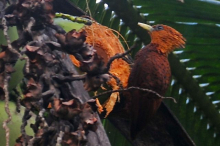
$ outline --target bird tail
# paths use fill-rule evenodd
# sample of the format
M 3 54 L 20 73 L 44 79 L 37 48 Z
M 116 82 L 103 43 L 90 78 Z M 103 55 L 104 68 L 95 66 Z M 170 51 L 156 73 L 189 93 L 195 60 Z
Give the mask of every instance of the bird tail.
M 134 140 L 140 131 L 142 131 L 145 127 L 148 121 L 150 120 L 151 116 L 150 109 L 146 107 L 147 109 L 140 110 L 142 109 L 139 107 L 135 109 L 136 111 L 131 112 L 133 113 L 131 116 L 131 120 L 130 135 L 132 140 Z M 135 113 L 132 112 L 137 112 Z M 140 107 L 140 104 L 139 105 Z
M 131 120 L 130 135 L 132 140 L 134 140 L 139 132 L 140 132 L 145 128 L 147 124 L 151 119 L 159 107 L 161 102 L 161 99 L 156 98 L 147 98 L 150 96 L 145 96 L 140 98 L 135 98 L 135 100 L 132 100 L 132 105 Z M 152 97 L 152 94 L 151 96 Z
M 131 106 L 131 119 L 130 134 L 132 140 L 134 140 L 139 132 L 141 131 L 141 127 L 145 126 L 144 125 L 142 121 L 143 121 L 143 117 L 145 120 L 145 116 L 140 112 L 144 112 L 140 110 L 141 108 L 141 100 L 143 99 L 139 98 L 134 98 L 135 96 L 133 95 L 137 95 L 137 97 L 141 97 L 139 96 L 140 92 L 136 90 L 135 90 L 132 95 Z
M 136 122 L 132 120 L 130 130 L 130 136 L 132 140 L 134 140 L 139 132 L 141 131 L 140 126 L 137 126 Z

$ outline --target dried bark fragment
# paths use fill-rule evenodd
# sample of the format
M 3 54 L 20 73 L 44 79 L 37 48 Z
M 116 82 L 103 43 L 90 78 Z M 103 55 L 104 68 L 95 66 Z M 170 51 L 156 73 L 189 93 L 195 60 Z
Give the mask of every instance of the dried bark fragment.
M 21 100 L 22 105 L 26 107 L 22 122 L 21 129 L 22 136 L 17 142 L 18 145 L 56 145 L 69 142 L 67 136 L 74 137 L 72 143 L 85 145 L 88 142 L 87 137 L 90 131 L 96 131 L 98 118 L 96 112 L 95 104 L 87 103 L 88 102 L 82 103 L 82 99 L 85 93 L 78 93 L 75 86 L 70 81 L 60 83 L 52 77 L 57 75 L 58 78 L 62 76 L 74 74 L 63 66 L 63 58 L 61 58 L 58 50 L 62 50 L 63 52 L 72 53 L 80 58 L 84 62 L 90 62 L 94 60 L 89 57 L 94 54 L 93 49 L 88 45 L 84 43 L 86 37 L 84 32 L 71 31 L 67 33 L 59 27 L 52 23 L 54 15 L 52 4 L 52 0 L 47 0 L 43 1 L 39 0 L 19 0 L 18 3 L 14 4 L 6 9 L 7 26 L 18 26 L 20 31 L 19 38 L 11 44 L 19 54 L 7 52 L 7 47 L 2 47 L 4 52 L 0 52 L 0 74 L 6 72 L 9 74 L 14 71 L 13 66 L 22 53 L 27 56 L 26 65 L 24 69 L 24 83 L 26 87 L 23 92 L 25 97 Z M 36 121 L 31 126 L 35 134 L 32 138 L 26 134 L 25 129 L 28 120 L 34 113 L 36 114 Z M 96 142 L 90 139 L 89 143 L 100 143 L 101 140 Z M 5 77 L 0 75 L 0 79 L 4 80 Z M 66 37 L 62 43 L 62 36 Z M 50 103 L 51 107 L 47 108 Z

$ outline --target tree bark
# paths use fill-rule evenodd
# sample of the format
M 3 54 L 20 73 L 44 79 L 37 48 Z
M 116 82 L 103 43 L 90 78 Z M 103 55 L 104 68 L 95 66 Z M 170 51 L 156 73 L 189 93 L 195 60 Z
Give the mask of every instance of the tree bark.
M 96 132 L 90 131 L 89 132 L 88 136 L 87 134 L 88 141 L 87 145 L 90 146 L 111 146 L 110 142 L 104 128 L 98 115 L 97 113 L 98 122 L 97 120 L 97 122 L 98 126 Z M 71 84 L 71 90 L 79 100 L 83 103 L 87 102 L 90 98 L 89 94 L 88 93 L 84 88 L 83 86 L 83 82 L 81 81 L 73 81 Z M 58 55 L 61 62 L 63 69 L 69 72 L 76 74 L 78 74 L 72 62 L 68 56 L 64 57 L 63 59 L 62 54 L 62 53 L 58 51 L 56 51 L 57 57 Z

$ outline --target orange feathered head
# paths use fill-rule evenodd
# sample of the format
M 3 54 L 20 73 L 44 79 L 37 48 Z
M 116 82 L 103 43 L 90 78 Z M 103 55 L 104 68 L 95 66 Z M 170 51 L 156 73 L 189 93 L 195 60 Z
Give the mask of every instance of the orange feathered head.
M 184 37 L 183 37 L 181 33 L 180 33 L 176 30 L 169 26 L 161 24 L 156 25 L 152 26 L 146 24 L 140 23 L 138 23 L 138 25 L 147 30 L 149 33 L 151 37 L 151 43 L 154 43 L 159 45 L 158 48 L 162 53 L 167 54 L 174 50 L 174 49 L 179 48 L 184 48 L 185 42 L 186 41 Z

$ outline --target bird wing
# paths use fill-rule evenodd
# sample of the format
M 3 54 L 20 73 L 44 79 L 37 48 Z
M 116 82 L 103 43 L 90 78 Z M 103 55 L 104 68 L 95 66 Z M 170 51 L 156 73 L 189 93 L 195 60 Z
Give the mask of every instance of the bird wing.
M 167 73 L 169 77 L 169 65 L 168 61 L 158 54 L 159 53 L 153 52 L 147 52 L 147 54 L 142 51 L 142 54 L 136 59 L 135 64 L 132 70 L 129 79 L 128 87 L 133 86 L 149 89 L 157 92 L 161 94 L 165 89 L 167 85 L 165 84 L 166 80 L 170 80 L 167 77 L 166 79 Z M 145 126 L 146 124 L 151 118 L 155 113 L 159 106 L 161 102 L 161 98 L 160 100 L 155 94 L 149 92 L 145 92 L 138 90 L 132 90 L 131 93 L 132 98 L 131 101 L 131 137 L 134 139 L 138 132 L 142 130 Z

